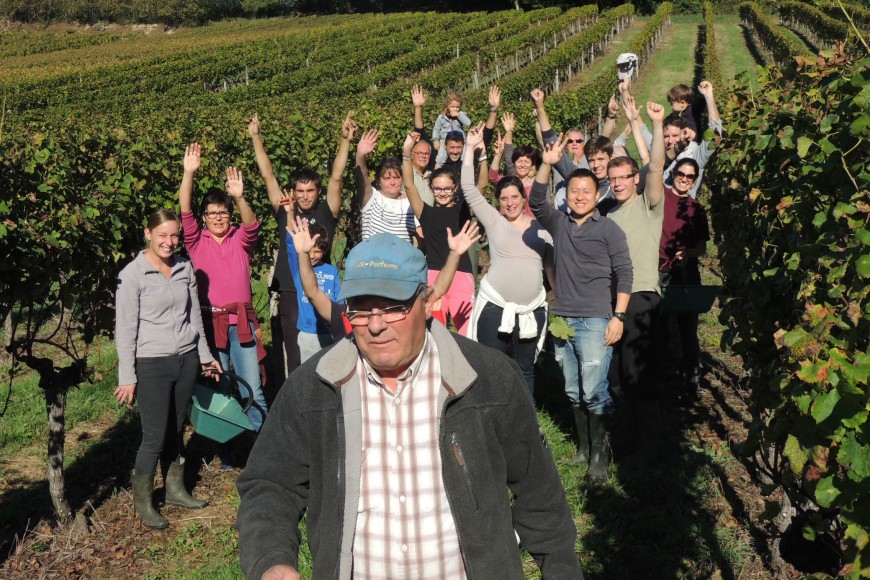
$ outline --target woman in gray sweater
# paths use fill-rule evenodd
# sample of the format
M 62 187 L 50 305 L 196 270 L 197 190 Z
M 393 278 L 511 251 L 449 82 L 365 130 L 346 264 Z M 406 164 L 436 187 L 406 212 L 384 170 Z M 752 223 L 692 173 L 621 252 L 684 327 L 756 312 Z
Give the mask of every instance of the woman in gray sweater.
M 194 271 L 189 261 L 174 254 L 180 240 L 181 224 L 174 212 L 162 209 L 151 212 L 144 232 L 149 245 L 119 274 L 116 295 L 116 346 L 119 360 L 118 385 L 114 393 L 120 404 L 131 404 L 138 399 L 143 435 L 132 476 L 134 507 L 149 528 L 164 529 L 169 523 L 153 508 L 152 499 L 155 470 L 160 458 L 171 461 L 165 479 L 166 503 L 195 509 L 205 507 L 207 503 L 193 498 L 183 486 L 184 461 L 181 455 L 183 422 L 199 370 L 220 373 L 221 367 L 211 354 L 204 335 Z

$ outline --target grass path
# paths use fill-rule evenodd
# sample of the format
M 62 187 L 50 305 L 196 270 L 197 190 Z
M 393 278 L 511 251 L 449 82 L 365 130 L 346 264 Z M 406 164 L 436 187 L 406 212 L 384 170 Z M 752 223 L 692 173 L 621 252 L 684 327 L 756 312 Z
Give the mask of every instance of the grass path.
M 758 85 L 755 67 L 761 64 L 755 59 L 746 43 L 746 37 L 738 15 L 720 15 L 716 14 L 715 19 L 715 34 L 723 81 L 727 83 L 733 83 L 737 76 L 742 73 L 747 72 L 746 78 L 753 89 L 757 89 Z
M 606 48 L 604 53 L 596 57 L 592 64 L 579 73 L 568 83 L 563 84 L 560 88 L 560 92 L 574 90 L 579 86 L 595 78 L 606 69 L 613 69 L 615 75 L 615 65 L 617 56 L 624 51 L 625 47 L 630 43 L 648 21 L 649 17 L 636 17 L 631 25 L 620 33 Z

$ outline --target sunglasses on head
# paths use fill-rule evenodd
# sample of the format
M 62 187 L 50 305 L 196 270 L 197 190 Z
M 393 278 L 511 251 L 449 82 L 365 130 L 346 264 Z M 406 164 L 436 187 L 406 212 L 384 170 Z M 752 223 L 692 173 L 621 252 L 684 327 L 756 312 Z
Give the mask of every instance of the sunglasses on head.
M 697 178 L 697 174 L 687 174 L 677 169 L 674 173 L 675 177 L 680 178 L 682 178 L 688 181 L 693 181 Z

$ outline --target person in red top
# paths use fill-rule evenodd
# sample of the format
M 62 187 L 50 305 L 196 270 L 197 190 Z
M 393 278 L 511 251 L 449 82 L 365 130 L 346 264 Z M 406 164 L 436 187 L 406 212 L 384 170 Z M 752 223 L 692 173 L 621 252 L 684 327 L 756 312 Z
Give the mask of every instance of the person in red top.
M 689 194 L 700 174 L 698 163 L 689 157 L 677 161 L 673 174 L 674 188 L 666 188 L 664 198 L 664 215 L 659 253 L 660 273 L 660 283 L 663 287 L 671 284 L 694 285 L 701 284 L 698 258 L 706 253 L 706 244 L 710 237 L 707 217 L 703 206 Z M 683 354 L 682 373 L 686 383 L 695 391 L 699 385 L 701 372 L 699 364 L 700 348 L 697 333 L 698 313 L 675 313 Z M 667 338 L 670 322 L 668 314 L 660 318 L 663 345 L 672 344 Z
M 201 146 L 196 142 L 186 148 L 184 159 L 184 175 L 179 191 L 184 243 L 195 270 L 202 309 L 207 313 L 203 319 L 209 346 L 219 359 L 223 368 L 227 369 L 231 360 L 234 372 L 249 384 L 253 393 L 253 401 L 247 413 L 257 434 L 267 414 L 267 407 L 262 388 L 260 362 L 266 354 L 258 337 L 259 327 L 252 303 L 250 258 L 258 239 L 260 224 L 245 198 L 242 174 L 232 166 L 226 170 L 226 193 L 219 190 L 209 192 L 200 205 L 206 229 L 202 230 L 192 211 L 192 195 L 194 175 L 201 165 Z M 230 225 L 234 205 L 238 208 L 241 219 L 241 227 Z

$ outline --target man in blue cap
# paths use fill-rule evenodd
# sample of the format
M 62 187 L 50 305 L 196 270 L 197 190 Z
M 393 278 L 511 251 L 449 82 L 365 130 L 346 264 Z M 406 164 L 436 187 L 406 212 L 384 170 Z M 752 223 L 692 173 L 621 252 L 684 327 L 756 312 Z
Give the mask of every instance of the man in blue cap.
M 533 555 L 545 578 L 583 578 L 575 550 L 576 530 L 554 462 L 537 425 L 535 411 L 520 369 L 505 355 L 453 334 L 430 318 L 434 300 L 423 254 L 392 234 L 378 234 L 357 245 L 348 256 L 340 298 L 346 300 L 353 335 L 313 357 L 292 374 L 278 396 L 238 484 L 241 500 L 238 520 L 241 566 L 248 578 L 297 579 L 300 519 L 306 514 L 313 578 L 524 578 L 517 541 Z

